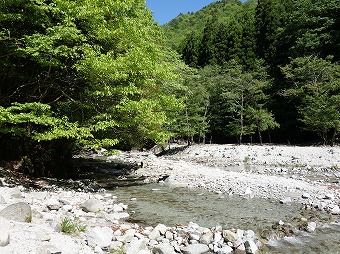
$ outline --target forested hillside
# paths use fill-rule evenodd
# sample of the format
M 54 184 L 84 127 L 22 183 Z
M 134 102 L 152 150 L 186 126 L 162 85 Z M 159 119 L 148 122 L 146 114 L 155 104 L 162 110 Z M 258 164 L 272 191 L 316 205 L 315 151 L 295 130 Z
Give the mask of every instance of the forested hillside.
M 162 27 L 167 37 L 168 46 L 175 48 L 185 63 L 193 69 L 191 73 L 185 73 L 185 85 L 187 89 L 185 108 L 181 122 L 181 132 L 178 136 L 185 136 L 194 141 L 206 141 L 207 138 L 214 142 L 261 142 L 307 143 L 333 144 L 337 141 L 340 124 L 340 6 L 338 0 L 299 0 L 295 1 L 285 0 L 265 0 L 241 2 L 232 0 L 214 2 L 196 13 L 182 14 Z

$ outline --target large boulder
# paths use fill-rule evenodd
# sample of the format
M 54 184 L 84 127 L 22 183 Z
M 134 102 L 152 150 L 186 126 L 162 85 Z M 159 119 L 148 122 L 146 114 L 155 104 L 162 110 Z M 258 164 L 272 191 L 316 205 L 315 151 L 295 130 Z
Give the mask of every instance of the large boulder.
M 9 220 L 11 220 L 21 222 L 31 222 L 32 218 L 32 211 L 30 205 L 24 202 L 18 202 L 20 203 L 15 203 L 10 205 L 6 207 L 2 210 L 0 212 L 0 216 Z
M 101 248 L 105 248 L 109 246 L 110 246 L 113 236 L 113 231 L 111 228 L 107 227 L 94 227 L 87 235 L 88 246 L 94 247 L 98 246 Z
M 104 210 L 104 206 L 102 202 L 100 200 L 96 199 L 87 199 L 82 205 L 83 210 L 86 212 L 98 212 Z

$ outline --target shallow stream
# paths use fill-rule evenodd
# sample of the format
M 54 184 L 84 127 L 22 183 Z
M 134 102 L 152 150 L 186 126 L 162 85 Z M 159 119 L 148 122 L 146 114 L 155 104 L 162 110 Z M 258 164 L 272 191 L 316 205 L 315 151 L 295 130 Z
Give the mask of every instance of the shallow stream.
M 135 179 L 127 177 L 121 177 L 122 172 L 126 172 L 124 167 L 116 170 L 108 163 L 100 163 L 93 161 L 86 167 L 91 168 L 95 167 L 96 175 L 95 180 L 102 186 L 118 198 L 117 202 L 128 204 L 129 221 L 144 226 L 154 226 L 160 223 L 170 226 L 181 224 L 186 225 L 191 221 L 205 227 L 213 227 L 219 225 L 226 229 L 235 228 L 246 229 L 253 229 L 259 236 L 266 229 L 278 224 L 280 220 L 285 223 L 291 223 L 295 217 L 299 219 L 303 217 L 309 218 L 310 214 L 299 204 L 280 204 L 278 201 L 243 197 L 237 195 L 217 194 L 196 189 L 175 188 L 162 184 L 155 183 L 151 184 L 141 184 L 142 179 Z M 340 254 L 340 224 L 319 224 L 316 231 L 312 233 L 301 232 L 293 237 L 287 237 L 282 240 L 271 240 L 262 253 L 273 254 L 309 253 L 314 254 L 325 253 Z M 264 167 L 250 167 L 246 169 L 242 168 L 225 169 L 236 171 L 242 170 L 263 173 Z M 327 215 L 318 214 L 314 217 L 327 217 Z M 88 172 L 83 178 L 89 177 Z M 98 177 L 98 171 L 102 173 Z M 329 178 L 321 180 L 329 181 Z M 308 176 L 307 171 L 304 177 Z

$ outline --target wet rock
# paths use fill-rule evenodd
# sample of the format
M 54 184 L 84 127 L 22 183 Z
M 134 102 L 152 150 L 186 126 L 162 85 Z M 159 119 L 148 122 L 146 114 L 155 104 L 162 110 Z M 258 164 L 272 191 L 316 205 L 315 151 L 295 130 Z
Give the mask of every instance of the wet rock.
M 230 242 L 236 242 L 238 238 L 238 235 L 236 233 L 229 230 L 223 230 L 223 232 L 222 230 L 223 236 L 225 240 L 225 241 Z
M 104 210 L 104 205 L 103 205 L 102 201 L 101 201 L 97 199 L 87 199 L 82 205 L 83 210 L 86 212 L 97 212 L 103 210 Z
M 247 254 L 255 254 L 257 252 L 258 248 L 256 244 L 251 240 L 246 240 L 244 243 L 245 250 Z
M 8 206 L 1 211 L 0 212 L 0 216 L 9 220 L 11 220 L 21 222 L 31 222 L 32 218 L 32 211 L 30 205 L 24 202 L 20 202 Z
M 118 220 L 124 220 L 129 218 L 129 214 L 125 212 L 116 212 L 118 213 L 106 214 L 104 215 L 105 219 L 110 221 L 114 222 Z
M 208 232 L 203 234 L 200 239 L 200 241 L 199 239 L 200 243 L 208 245 L 213 241 L 214 234 L 210 231 Z
M 203 254 L 208 253 L 210 249 L 209 248 L 207 245 L 203 244 L 191 244 L 193 245 L 189 245 L 183 248 L 182 249 L 182 253 L 185 254 Z
M 94 247 L 98 245 L 100 248 L 104 248 L 110 246 L 112 239 L 113 235 L 113 231 L 111 228 L 107 227 L 94 227 L 87 235 L 88 246 Z
M 308 222 L 306 230 L 309 232 L 314 232 L 316 228 L 317 224 L 314 222 Z
M 9 244 L 10 242 L 10 235 L 8 231 L 2 228 L 1 227 L 0 225 L 0 247 L 3 247 Z

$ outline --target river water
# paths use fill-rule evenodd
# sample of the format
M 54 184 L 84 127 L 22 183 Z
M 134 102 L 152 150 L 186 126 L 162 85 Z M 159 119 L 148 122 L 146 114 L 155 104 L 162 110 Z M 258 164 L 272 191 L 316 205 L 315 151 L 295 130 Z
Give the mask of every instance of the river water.
M 170 226 L 181 224 L 186 225 L 191 221 L 205 227 L 221 226 L 226 229 L 235 228 L 254 230 L 259 236 L 266 230 L 270 229 L 280 221 L 287 223 L 303 217 L 310 218 L 310 214 L 299 204 L 280 204 L 278 201 L 243 197 L 237 195 L 217 194 L 196 189 L 176 188 L 157 183 L 149 184 L 141 184 L 143 179 L 136 179 L 122 176 L 128 171 L 125 166 L 117 168 L 105 162 L 105 158 L 99 161 L 88 161 L 82 164 L 81 171 L 86 173 L 79 178 L 87 179 L 92 178 L 98 183 L 118 198 L 117 202 L 128 204 L 129 221 L 144 226 L 154 226 L 160 223 Z M 340 224 L 332 223 L 318 223 L 318 227 L 315 232 L 309 233 L 301 231 L 296 235 L 278 240 L 274 239 L 270 240 L 263 250 L 263 254 L 301 254 L 317 254 L 321 253 L 334 254 L 340 254 Z M 252 167 L 243 168 L 227 168 L 225 170 L 263 172 L 265 167 Z M 300 170 L 296 172 L 283 172 L 286 176 L 296 175 Z M 316 217 L 328 217 L 328 215 L 319 213 Z M 321 181 L 331 181 L 333 177 L 327 177 Z M 314 174 L 309 174 L 312 176 L 321 176 Z M 130 164 L 129 169 L 134 167 Z M 305 178 L 308 174 L 301 176 Z M 93 176 L 91 172 L 95 172 Z
M 280 220 L 287 223 L 291 222 L 295 218 L 300 218 L 305 216 L 304 211 L 300 205 L 296 204 L 289 205 L 280 203 L 276 201 L 259 199 L 254 198 L 250 199 L 245 197 L 216 194 L 199 190 L 183 188 L 173 188 L 165 185 L 157 184 L 146 184 L 114 188 L 111 190 L 112 194 L 118 197 L 118 201 L 129 205 L 128 210 L 130 214 L 130 222 L 135 222 L 143 226 L 150 225 L 154 226 L 160 223 L 170 226 L 181 224 L 187 225 L 191 221 L 205 227 L 213 227 L 219 225 L 227 229 L 233 228 L 250 229 L 254 230 L 257 234 L 261 234 L 263 230 L 277 224 Z M 340 224 L 326 224 L 312 233 L 301 232 L 298 236 L 291 237 L 287 237 L 281 240 L 271 240 L 262 253 L 270 254 L 271 253 L 275 254 L 282 253 L 286 254 L 295 253 L 340 253 Z

